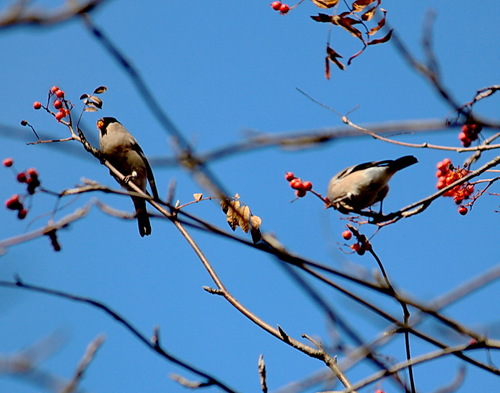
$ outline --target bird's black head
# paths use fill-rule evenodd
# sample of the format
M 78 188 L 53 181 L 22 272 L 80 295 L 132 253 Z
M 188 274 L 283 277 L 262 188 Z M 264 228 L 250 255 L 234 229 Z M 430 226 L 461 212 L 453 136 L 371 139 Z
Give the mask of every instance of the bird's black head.
M 103 117 L 97 121 L 97 128 L 102 132 L 104 132 L 108 126 L 109 124 L 116 123 L 120 123 L 116 118 L 112 117 Z

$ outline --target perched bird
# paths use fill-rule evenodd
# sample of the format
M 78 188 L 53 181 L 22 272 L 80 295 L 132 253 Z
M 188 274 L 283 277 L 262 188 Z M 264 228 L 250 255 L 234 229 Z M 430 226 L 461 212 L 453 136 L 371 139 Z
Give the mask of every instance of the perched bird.
M 97 127 L 100 131 L 99 139 L 100 149 L 105 158 L 121 173 L 126 177 L 125 182 L 115 178 L 124 188 L 127 188 L 127 183 L 131 181 L 146 193 L 147 181 L 149 182 L 153 196 L 157 199 L 158 195 L 152 170 L 144 153 L 136 140 L 119 121 L 112 117 L 105 117 L 97 121 Z M 151 234 L 151 227 L 146 205 L 146 201 L 142 198 L 132 197 L 133 202 L 135 207 L 139 230 L 141 237 Z
M 393 160 L 387 160 L 375 162 L 369 162 L 349 167 L 335 175 L 330 181 L 328 187 L 327 196 L 330 206 L 345 214 L 352 212 L 358 212 L 378 202 L 382 202 L 389 190 L 388 182 L 396 172 L 418 162 L 414 156 L 406 156 Z

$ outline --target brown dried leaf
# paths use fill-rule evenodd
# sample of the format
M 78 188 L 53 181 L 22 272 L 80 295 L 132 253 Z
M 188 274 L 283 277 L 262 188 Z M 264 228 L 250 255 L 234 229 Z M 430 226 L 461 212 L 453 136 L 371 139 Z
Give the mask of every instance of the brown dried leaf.
M 312 0 L 312 1 L 317 7 L 322 8 L 331 8 L 338 4 L 339 0 Z
M 107 91 L 107 87 L 105 86 L 101 86 L 97 87 L 94 91 L 93 94 L 101 94 Z
M 241 229 L 246 233 L 249 231 L 250 227 L 250 208 L 246 206 L 239 208 L 236 214 L 236 218 Z
M 194 200 L 197 202 L 201 200 L 203 196 L 203 194 L 201 193 L 194 193 L 193 196 Z
M 332 18 L 333 20 L 333 16 L 321 13 L 320 13 L 316 16 L 310 16 L 311 18 L 312 19 L 318 22 L 325 23 L 333 23 Z
M 258 216 L 252 215 L 250 219 L 250 223 L 252 228 L 255 229 L 259 229 L 262 223 L 262 219 Z
M 354 12 L 359 12 L 375 1 L 378 1 L 376 0 L 357 0 L 352 3 L 352 8 Z
M 379 44 L 384 43 L 390 40 L 391 37 L 393 32 L 393 29 L 391 29 L 387 35 L 380 39 L 373 40 L 368 42 L 367 45 L 375 45 Z
M 373 17 L 379 6 L 381 2 L 381 0 L 378 0 L 376 5 L 372 8 L 366 11 L 362 14 L 361 19 L 364 21 L 370 21 Z
M 381 9 L 384 15 L 380 21 L 379 21 L 377 26 L 373 27 L 368 33 L 369 35 L 373 35 L 379 31 L 385 24 L 386 20 L 386 16 L 387 12 L 386 10 Z
M 325 78 L 329 80 L 330 78 L 331 73 L 330 72 L 330 61 L 328 56 L 326 56 L 325 59 Z
M 94 112 L 98 111 L 98 109 L 92 106 L 86 106 L 84 110 L 86 112 Z
M 91 100 L 92 105 L 96 106 L 97 108 L 102 109 L 102 100 L 99 98 L 95 96 L 91 96 L 90 98 L 89 96 L 89 100 Z
M 344 64 L 339 61 L 338 58 L 342 58 L 343 57 L 339 54 L 332 48 L 328 46 L 327 47 L 327 59 L 337 65 L 341 70 L 345 70 L 345 68 Z
M 332 23 L 340 26 L 351 33 L 354 36 L 358 38 L 363 41 L 362 34 L 359 30 L 354 27 L 353 25 L 362 23 L 360 21 L 352 18 L 350 18 L 346 15 L 350 15 L 351 13 L 346 12 L 339 15 L 336 15 L 332 17 Z
M 89 97 L 89 95 L 87 94 L 82 94 L 79 99 L 82 100 Z

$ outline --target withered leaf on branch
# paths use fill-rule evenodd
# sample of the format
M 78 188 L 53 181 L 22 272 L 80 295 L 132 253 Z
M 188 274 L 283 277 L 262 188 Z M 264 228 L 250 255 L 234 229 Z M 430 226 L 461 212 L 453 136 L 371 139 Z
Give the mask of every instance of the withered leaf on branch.
M 379 39 L 372 40 L 367 43 L 367 45 L 375 45 L 379 44 L 384 43 L 390 40 L 391 37 L 393 32 L 393 29 L 391 29 L 387 35 Z
M 380 21 L 379 21 L 377 26 L 373 27 L 368 33 L 370 35 L 372 35 L 376 33 L 384 26 L 385 26 L 387 10 L 381 9 L 384 15 Z
M 352 4 L 352 8 L 354 12 L 359 12 L 361 11 L 369 5 L 378 0 L 356 0 Z M 380 0 L 377 1 L 379 5 L 380 4 Z
M 312 0 L 312 1 L 317 7 L 322 8 L 331 8 L 338 4 L 339 0 Z
M 329 46 L 328 45 L 326 49 L 327 53 L 327 58 L 326 56 L 327 63 L 328 65 L 328 61 L 330 61 L 337 65 L 341 70 L 345 70 L 345 68 L 344 64 L 339 61 L 338 58 L 342 58 L 343 57 L 334 50 L 334 49 Z
M 252 215 L 249 207 L 245 205 L 243 207 L 237 198 L 240 197 L 237 194 L 233 199 L 227 198 L 221 201 L 220 204 L 223 211 L 226 215 L 226 219 L 229 225 L 234 232 L 238 226 L 246 233 L 250 230 L 252 230 L 252 237 L 254 236 L 253 231 L 258 231 L 262 221 L 260 217 Z
M 203 196 L 203 194 L 201 193 L 194 193 L 193 196 L 194 200 L 197 202 L 201 200 Z
M 369 9 L 362 14 L 361 19 L 364 21 L 370 21 L 373 17 L 377 9 L 381 2 L 381 0 L 378 0 L 376 5 L 373 8 Z
M 101 94 L 107 91 L 107 87 L 105 86 L 101 86 L 97 87 L 94 91 L 93 94 Z
M 334 15 L 331 19 L 333 24 L 341 26 L 343 28 L 348 31 L 354 36 L 358 38 L 363 41 L 362 33 L 356 28 L 353 25 L 362 23 L 360 21 L 349 17 L 346 15 L 350 15 L 352 14 L 348 12 L 344 12 L 344 13 L 338 15 Z
M 321 13 L 320 13 L 316 16 L 310 16 L 311 18 L 312 19 L 318 22 L 325 23 L 333 23 L 332 20 L 333 16 Z

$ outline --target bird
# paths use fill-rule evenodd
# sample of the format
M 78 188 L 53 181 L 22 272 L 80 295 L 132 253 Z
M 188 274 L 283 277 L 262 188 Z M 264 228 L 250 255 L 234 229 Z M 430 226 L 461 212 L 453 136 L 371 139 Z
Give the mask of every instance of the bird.
M 349 167 L 339 172 L 330 180 L 327 191 L 327 207 L 332 207 L 343 214 L 358 213 L 363 209 L 369 207 L 378 202 L 382 202 L 389 190 L 388 182 L 396 172 L 414 164 L 419 161 L 413 156 L 409 155 L 393 160 L 387 160 L 372 162 L 367 162 Z
M 151 167 L 143 151 L 137 141 L 123 125 L 115 117 L 103 117 L 97 121 L 97 127 L 99 130 L 99 140 L 100 150 L 106 160 L 110 162 L 119 172 L 125 176 L 125 180 L 121 181 L 110 172 L 117 182 L 126 188 L 129 181 L 131 181 L 142 190 L 147 193 L 147 184 L 148 180 L 154 198 L 158 198 L 158 194 L 154 177 Z M 147 236 L 151 234 L 151 226 L 145 199 L 136 197 L 131 197 L 135 207 L 136 215 L 139 231 L 141 237 Z

